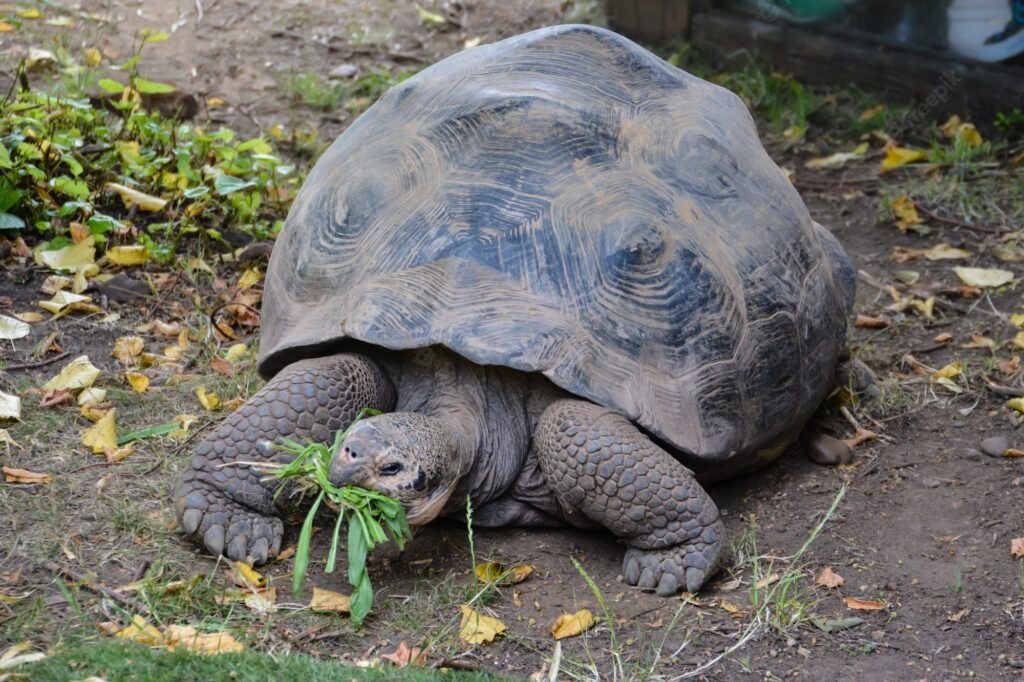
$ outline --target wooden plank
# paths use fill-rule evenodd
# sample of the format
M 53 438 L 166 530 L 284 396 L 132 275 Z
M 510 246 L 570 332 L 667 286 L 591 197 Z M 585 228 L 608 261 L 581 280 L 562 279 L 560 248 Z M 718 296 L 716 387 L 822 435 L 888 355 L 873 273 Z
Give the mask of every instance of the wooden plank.
M 606 11 L 613 28 L 634 39 L 651 42 L 658 42 L 670 38 L 686 38 L 689 33 L 689 22 L 692 6 L 700 4 L 700 0 L 607 0 Z
M 895 101 L 917 100 L 921 117 L 970 112 L 980 124 L 990 122 L 997 111 L 1008 111 L 1015 107 L 1024 108 L 1024 68 L 959 60 L 954 55 L 926 50 L 899 49 L 848 36 L 822 33 L 819 29 L 771 23 L 748 17 L 710 10 L 692 15 L 691 43 L 725 60 L 756 58 L 792 75 L 802 82 L 833 85 L 852 83 L 882 93 Z

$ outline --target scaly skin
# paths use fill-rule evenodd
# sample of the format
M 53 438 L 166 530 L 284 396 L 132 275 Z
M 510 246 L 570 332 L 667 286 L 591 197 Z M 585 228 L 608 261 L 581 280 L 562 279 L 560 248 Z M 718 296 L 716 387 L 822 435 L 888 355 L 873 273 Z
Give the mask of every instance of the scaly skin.
M 374 362 L 361 355 L 345 354 L 299 361 L 286 367 L 240 408 L 221 423 L 195 450 L 189 465 L 181 475 L 173 496 L 179 522 L 184 531 L 215 555 L 225 554 L 231 559 L 261 564 L 278 554 L 284 529 L 273 496 L 274 483 L 260 483 L 261 474 L 252 467 L 244 465 L 232 466 L 235 462 L 286 460 L 290 458 L 269 447 L 282 437 L 301 442 L 332 443 L 337 430 L 348 425 L 363 407 L 387 411 L 394 407 L 395 396 L 391 381 Z
M 672 595 L 682 588 L 695 593 L 715 569 L 724 544 L 724 528 L 717 508 L 695 479 L 692 472 L 652 442 L 620 414 L 581 400 L 558 400 L 544 411 L 536 428 L 533 447 L 541 468 L 568 518 L 579 512 L 626 540 L 629 545 L 623 564 L 626 583 L 657 591 L 661 595 Z

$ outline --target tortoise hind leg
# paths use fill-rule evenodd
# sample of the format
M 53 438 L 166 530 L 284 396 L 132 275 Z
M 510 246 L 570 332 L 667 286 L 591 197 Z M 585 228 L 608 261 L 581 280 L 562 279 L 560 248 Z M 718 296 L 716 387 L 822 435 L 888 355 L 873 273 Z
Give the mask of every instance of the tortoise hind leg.
M 332 442 L 336 431 L 348 425 L 361 409 L 366 407 L 387 411 L 394 407 L 394 390 L 389 379 L 374 362 L 360 355 L 346 354 L 299 361 L 286 367 L 240 408 L 223 421 L 195 450 L 174 491 L 175 510 L 182 529 L 214 555 L 225 554 L 232 559 L 262 563 L 278 554 L 284 528 L 273 495 L 275 484 L 260 482 L 261 474 L 250 465 L 233 465 L 240 462 L 287 460 L 288 456 L 269 447 L 283 437 L 298 441 Z
M 685 466 L 652 442 L 623 416 L 583 400 L 559 400 L 544 410 L 534 434 L 534 453 L 567 518 L 580 513 L 610 530 L 629 544 L 624 563 L 625 582 L 669 596 L 682 589 L 695 592 L 713 573 L 724 545 L 724 528 L 715 505 Z

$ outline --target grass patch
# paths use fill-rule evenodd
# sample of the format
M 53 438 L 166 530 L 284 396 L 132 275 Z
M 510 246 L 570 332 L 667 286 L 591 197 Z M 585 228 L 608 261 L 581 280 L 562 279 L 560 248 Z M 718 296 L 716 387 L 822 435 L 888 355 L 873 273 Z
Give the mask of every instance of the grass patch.
M 220 680 L 267 680 L 272 679 L 334 682 L 338 680 L 380 680 L 400 678 L 412 682 L 457 679 L 464 682 L 498 680 L 502 678 L 479 672 L 453 674 L 431 669 L 404 668 L 399 675 L 394 669 L 371 670 L 324 661 L 300 654 L 269 655 L 249 652 L 208 656 L 197 656 L 181 651 L 152 650 L 143 646 L 110 642 L 95 642 L 61 650 L 39 662 L 21 667 L 17 672 L 26 674 L 35 682 L 63 682 L 88 678 L 92 676 L 118 681 L 173 682 Z

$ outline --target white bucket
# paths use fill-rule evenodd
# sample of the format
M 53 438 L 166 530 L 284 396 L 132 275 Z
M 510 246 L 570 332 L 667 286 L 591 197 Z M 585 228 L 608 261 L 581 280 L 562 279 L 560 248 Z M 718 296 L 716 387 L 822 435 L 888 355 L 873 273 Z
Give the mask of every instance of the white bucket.
M 960 55 L 987 62 L 996 62 L 1010 58 L 1024 51 L 1024 29 L 1002 42 L 985 45 L 987 39 L 1003 30 L 1012 17 L 1009 0 L 954 0 L 948 10 L 948 41 L 951 48 Z

